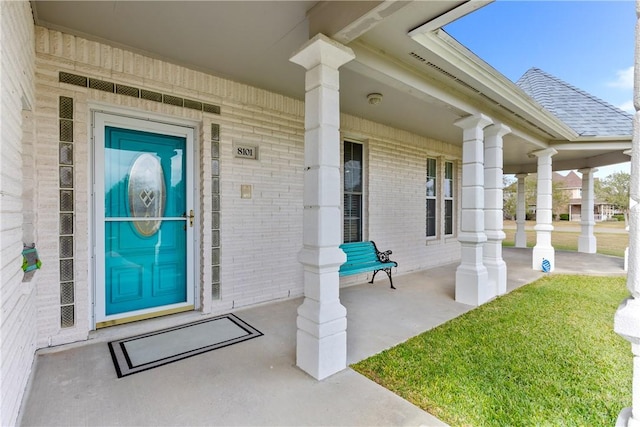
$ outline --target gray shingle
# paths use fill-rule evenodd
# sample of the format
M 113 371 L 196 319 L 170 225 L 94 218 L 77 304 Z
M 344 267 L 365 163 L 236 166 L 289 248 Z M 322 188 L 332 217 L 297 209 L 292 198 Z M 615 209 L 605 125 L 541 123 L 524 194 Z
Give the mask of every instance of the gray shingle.
M 581 136 L 619 136 L 632 134 L 632 115 L 537 68 L 530 68 L 516 83 L 521 89 L 543 107 L 571 128 Z

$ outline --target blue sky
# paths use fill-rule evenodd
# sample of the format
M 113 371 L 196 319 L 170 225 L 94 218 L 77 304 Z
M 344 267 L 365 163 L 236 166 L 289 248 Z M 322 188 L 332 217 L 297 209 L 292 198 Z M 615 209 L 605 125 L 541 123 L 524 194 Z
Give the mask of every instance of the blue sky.
M 635 14 L 635 2 L 631 0 L 617 1 L 530 1 L 498 0 L 447 26 L 446 31 L 481 58 L 514 82 L 531 67 L 537 67 L 620 108 L 632 112 Z M 627 163 L 617 167 L 602 168 L 596 175 L 603 177 L 615 170 L 629 171 Z

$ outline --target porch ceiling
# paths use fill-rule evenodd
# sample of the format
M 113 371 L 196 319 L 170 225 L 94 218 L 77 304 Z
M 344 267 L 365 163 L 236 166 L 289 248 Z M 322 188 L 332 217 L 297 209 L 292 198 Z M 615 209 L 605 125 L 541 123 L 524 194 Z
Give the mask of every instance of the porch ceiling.
M 507 97 L 489 83 L 477 80 L 409 36 L 410 31 L 426 23 L 436 22 L 439 27 L 483 5 L 487 1 L 445 0 L 441 1 L 379 1 L 355 2 L 267 1 L 32 1 L 36 24 L 133 50 L 157 58 L 300 99 L 304 98 L 304 72 L 288 58 L 309 39 L 310 29 L 322 31 L 352 47 L 357 55 L 356 60 L 344 66 L 341 75 L 341 110 L 347 113 L 457 145 L 462 143 L 462 131 L 452 124 L 458 118 L 481 111 L 499 119 L 518 131 L 505 138 L 504 164 L 506 172 L 533 172 L 536 167 L 536 159 L 527 155 L 553 141 L 567 142 L 566 136 L 543 113 L 523 121 L 520 107 L 529 105 Z M 593 150 L 565 150 L 554 156 L 554 169 L 558 170 L 616 163 L 629 160 L 620 149 L 610 150 L 597 143 Z M 482 62 L 492 81 L 503 82 L 510 91 L 510 82 Z M 384 97 L 379 105 L 369 105 L 366 95 L 373 92 L 383 93 Z M 471 62 L 480 60 L 469 53 Z

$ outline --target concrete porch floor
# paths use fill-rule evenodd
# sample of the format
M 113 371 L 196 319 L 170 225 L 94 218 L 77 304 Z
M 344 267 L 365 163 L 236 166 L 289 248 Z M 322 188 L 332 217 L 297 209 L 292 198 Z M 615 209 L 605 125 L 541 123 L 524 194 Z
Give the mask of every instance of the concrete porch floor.
M 178 317 L 184 323 L 202 318 L 196 312 L 110 328 L 94 333 L 90 341 L 38 351 L 28 392 L 23 402 L 19 423 L 24 426 L 83 425 L 99 426 L 194 425 L 342 425 L 346 426 L 403 425 L 446 425 L 434 417 L 350 369 L 345 370 L 319 382 L 295 367 L 296 308 L 302 303 L 299 298 L 233 311 L 237 316 L 263 332 L 264 336 L 119 379 L 116 375 L 107 346 L 108 341 L 166 327 Z M 341 289 L 341 302 L 348 310 L 348 364 L 354 363 L 458 316 L 474 307 L 454 302 L 454 280 L 457 263 L 445 266 L 393 277 L 397 291 L 390 290 L 387 278 L 379 277 L 375 285 L 365 284 Z M 555 273 L 625 275 L 622 258 L 557 251 Z M 504 258 L 508 266 L 508 291 L 541 277 L 544 273 L 531 270 L 531 249 L 504 248 Z

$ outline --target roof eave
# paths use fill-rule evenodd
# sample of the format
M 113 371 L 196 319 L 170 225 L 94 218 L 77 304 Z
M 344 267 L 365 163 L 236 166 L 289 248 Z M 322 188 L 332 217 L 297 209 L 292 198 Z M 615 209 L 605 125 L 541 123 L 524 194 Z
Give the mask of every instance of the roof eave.
M 436 54 L 445 61 L 465 75 L 478 86 L 492 92 L 492 97 L 509 107 L 523 117 L 529 118 L 539 126 L 546 129 L 552 134 L 557 135 L 556 139 L 573 140 L 579 136 L 575 131 L 545 109 L 527 95 L 516 85 L 448 34 L 442 29 L 423 32 L 411 31 L 409 36 L 415 41 Z
M 617 135 L 595 136 L 579 136 L 571 141 L 578 142 L 626 142 L 630 143 L 632 140 L 632 134 L 626 135 Z
M 631 149 L 632 145 L 632 137 L 629 135 L 625 136 L 614 136 L 592 137 L 580 137 L 567 142 L 558 141 L 549 143 L 549 146 L 559 151 L 591 150 L 596 149 L 619 150 L 623 151 Z
M 426 33 L 434 31 L 439 29 L 450 23 L 467 15 L 495 1 L 496 0 L 468 0 L 468 1 L 429 21 L 410 31 L 408 35 L 412 38 L 414 34 Z

